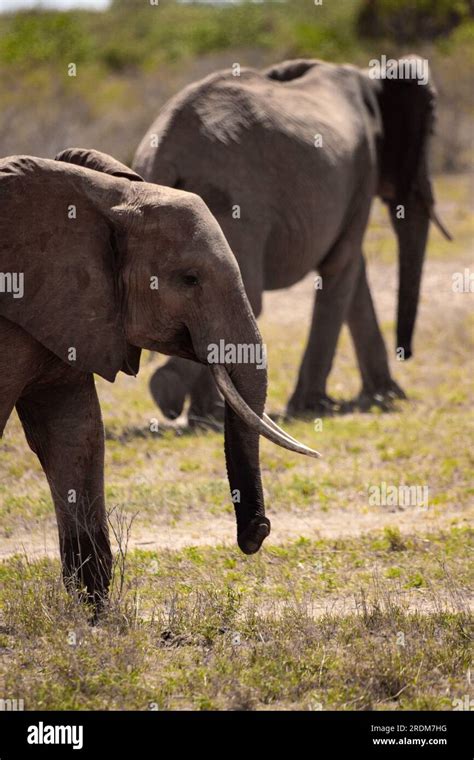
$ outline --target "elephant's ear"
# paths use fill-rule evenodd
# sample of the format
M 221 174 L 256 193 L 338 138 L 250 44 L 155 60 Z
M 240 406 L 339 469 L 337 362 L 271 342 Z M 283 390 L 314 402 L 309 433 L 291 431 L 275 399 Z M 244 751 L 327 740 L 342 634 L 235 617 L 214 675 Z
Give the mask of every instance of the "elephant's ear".
M 93 149 L 71 148 L 62 151 L 55 156 L 55 160 L 70 163 L 114 176 L 136 181 L 144 182 L 143 178 L 128 167 L 109 155 Z
M 137 182 L 144 182 L 144 179 L 134 171 L 111 156 L 102 152 L 93 149 L 71 148 L 62 151 L 55 156 L 55 160 L 70 163 L 121 178 Z M 121 368 L 124 373 L 134 375 L 138 374 L 141 352 L 139 348 L 127 343 L 127 348 L 125 360 Z
M 274 65 L 262 71 L 263 75 L 267 78 L 275 81 L 288 82 L 300 78 L 309 70 L 320 63 L 318 60 L 304 59 L 295 59 L 282 62 Z
M 122 314 L 122 287 L 119 275 L 119 257 L 116 240 L 123 232 L 126 223 L 130 183 L 125 180 L 57 162 L 28 157 L 14 157 L 0 161 L 0 271 L 4 274 L 0 291 L 0 315 L 19 325 L 64 362 L 82 371 L 98 373 L 111 382 L 122 367 L 131 373 L 137 372 L 137 356 L 131 355 L 125 336 Z
M 381 115 L 383 136 L 380 143 L 379 164 L 379 194 L 384 201 L 404 203 L 414 189 L 421 193 L 428 207 L 433 206 L 433 197 L 428 172 L 428 159 L 427 152 L 430 135 L 433 131 L 436 101 L 436 93 L 429 77 L 428 62 L 415 56 L 411 56 L 388 64 L 381 72 L 382 78 L 374 81 Z M 423 77 L 417 76 L 415 66 L 423 65 Z

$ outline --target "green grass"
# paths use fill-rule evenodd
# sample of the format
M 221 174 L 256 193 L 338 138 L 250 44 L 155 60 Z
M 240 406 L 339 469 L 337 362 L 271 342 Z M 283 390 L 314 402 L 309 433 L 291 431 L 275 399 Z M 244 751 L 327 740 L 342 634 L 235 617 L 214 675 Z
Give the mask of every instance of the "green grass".
M 214 709 L 448 709 L 467 692 L 466 673 L 470 663 L 469 643 L 472 632 L 463 599 L 472 573 L 467 532 L 454 530 L 446 534 L 407 538 L 404 547 L 395 549 L 385 535 L 332 542 L 300 540 L 268 551 L 265 557 L 248 558 L 220 547 L 190 547 L 178 552 L 134 552 L 128 555 L 123 593 L 112 592 L 111 608 L 98 628 L 89 628 L 83 609 L 63 592 L 57 561 L 28 562 L 20 557 L 10 559 L 1 568 L 3 618 L 0 639 L 5 692 L 23 698 L 27 709 Z

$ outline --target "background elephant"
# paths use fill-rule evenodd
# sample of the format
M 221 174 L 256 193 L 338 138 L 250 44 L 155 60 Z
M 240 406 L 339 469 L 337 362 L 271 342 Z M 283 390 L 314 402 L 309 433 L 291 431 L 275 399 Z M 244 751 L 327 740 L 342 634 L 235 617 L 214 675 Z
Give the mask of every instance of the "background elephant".
M 262 309 L 262 291 L 288 287 L 316 269 L 322 277 L 322 288 L 317 292 L 309 337 L 295 389 L 288 404 L 289 414 L 322 413 L 334 403 L 326 396 L 326 385 L 342 323 L 347 322 L 353 339 L 362 380 L 361 403 L 370 405 L 374 398 L 404 395 L 391 377 L 385 346 L 377 321 L 365 271 L 362 243 L 374 194 L 379 194 L 388 206 L 399 247 L 399 289 L 397 339 L 398 358 L 407 359 L 412 355 L 412 343 L 430 216 L 437 221 L 427 165 L 428 142 L 434 120 L 435 94 L 431 83 L 422 84 L 416 79 L 371 79 L 368 72 L 348 65 L 335 65 L 316 60 L 287 61 L 262 72 L 244 68 L 237 77 L 230 71 L 222 71 L 188 87 L 167 103 L 137 149 L 133 166 L 147 180 L 199 193 L 218 220 L 237 258 L 249 300 L 257 317 Z M 218 400 L 204 368 L 189 374 L 184 361 L 172 359 L 154 375 L 149 386 L 156 401 L 168 418 L 180 414 L 187 392 L 191 395 L 190 417 L 219 416 Z
M 111 556 L 106 520 L 103 483 L 104 434 L 92 372 L 112 382 L 119 370 L 136 375 L 142 347 L 207 364 L 209 345 L 224 338 L 226 342 L 260 344 L 261 338 L 245 294 L 236 261 L 220 229 L 202 200 L 195 195 L 148 184 L 110 157 L 94 152 L 71 150 L 59 155 L 55 161 L 24 156 L 7 158 L 0 162 L 0 196 L 2 200 L 0 239 L 2 286 L 0 297 L 0 435 L 15 405 L 31 448 L 36 453 L 47 476 L 56 509 L 64 577 L 86 587 L 92 601 L 102 597 L 109 584 Z M 271 528 L 265 513 L 259 462 L 259 433 L 294 451 L 312 453 L 262 419 L 266 393 L 266 371 L 246 363 L 213 367 L 219 386 L 229 400 L 225 412 L 225 450 L 228 476 L 236 511 L 239 548 L 248 554 L 257 551 Z M 22 291 L 7 287 L 14 274 L 23 276 Z

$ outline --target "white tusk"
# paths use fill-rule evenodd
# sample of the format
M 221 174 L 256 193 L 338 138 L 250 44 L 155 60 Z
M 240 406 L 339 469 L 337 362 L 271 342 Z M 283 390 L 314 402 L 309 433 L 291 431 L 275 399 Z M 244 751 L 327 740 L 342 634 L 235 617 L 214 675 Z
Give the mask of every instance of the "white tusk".
M 287 439 L 295 443 L 300 443 L 295 438 L 288 433 L 282 429 L 264 412 L 262 418 L 267 424 L 277 431 Z
M 316 451 L 306 446 L 279 429 L 277 425 L 273 421 L 267 422 L 269 418 L 263 419 L 258 416 L 246 403 L 242 398 L 235 387 L 226 369 L 221 365 L 209 365 L 217 386 L 227 402 L 238 416 L 251 428 L 269 440 L 278 445 L 289 450 L 305 455 L 319 459 L 321 455 Z
M 431 220 L 447 240 L 452 241 L 453 239 L 452 235 L 449 232 L 440 219 L 433 207 L 431 207 L 429 212 Z

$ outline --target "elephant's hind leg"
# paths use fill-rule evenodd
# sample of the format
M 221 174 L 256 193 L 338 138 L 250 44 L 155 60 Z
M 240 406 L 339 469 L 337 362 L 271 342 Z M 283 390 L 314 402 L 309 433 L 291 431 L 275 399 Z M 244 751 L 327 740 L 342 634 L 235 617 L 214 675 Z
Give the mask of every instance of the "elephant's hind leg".
M 335 404 L 326 394 L 326 383 L 331 369 L 339 335 L 350 305 L 357 277 L 359 264 L 358 260 L 338 251 L 345 263 L 333 272 L 331 266 L 320 266 L 322 276 L 323 288 L 317 291 L 308 341 L 295 390 L 288 404 L 287 413 L 291 416 L 322 415 L 331 413 Z M 350 255 L 350 242 L 346 244 Z
M 368 407 L 375 402 L 382 406 L 392 397 L 405 398 L 405 394 L 392 378 L 390 372 L 386 348 L 379 326 L 368 283 L 365 262 L 361 255 L 362 262 L 356 287 L 348 313 L 347 322 L 350 330 L 356 353 L 362 380 L 362 388 L 358 401 L 359 406 L 363 408 Z
M 104 456 L 104 435 L 100 409 L 93 376 L 69 370 L 64 383 L 35 386 L 17 402 L 17 409 L 30 447 L 37 454 L 48 480 L 55 506 L 58 524 L 60 549 L 64 579 L 67 587 L 85 588 L 88 600 L 96 604 L 101 603 L 107 594 L 112 564 L 105 507 L 103 478 Z

